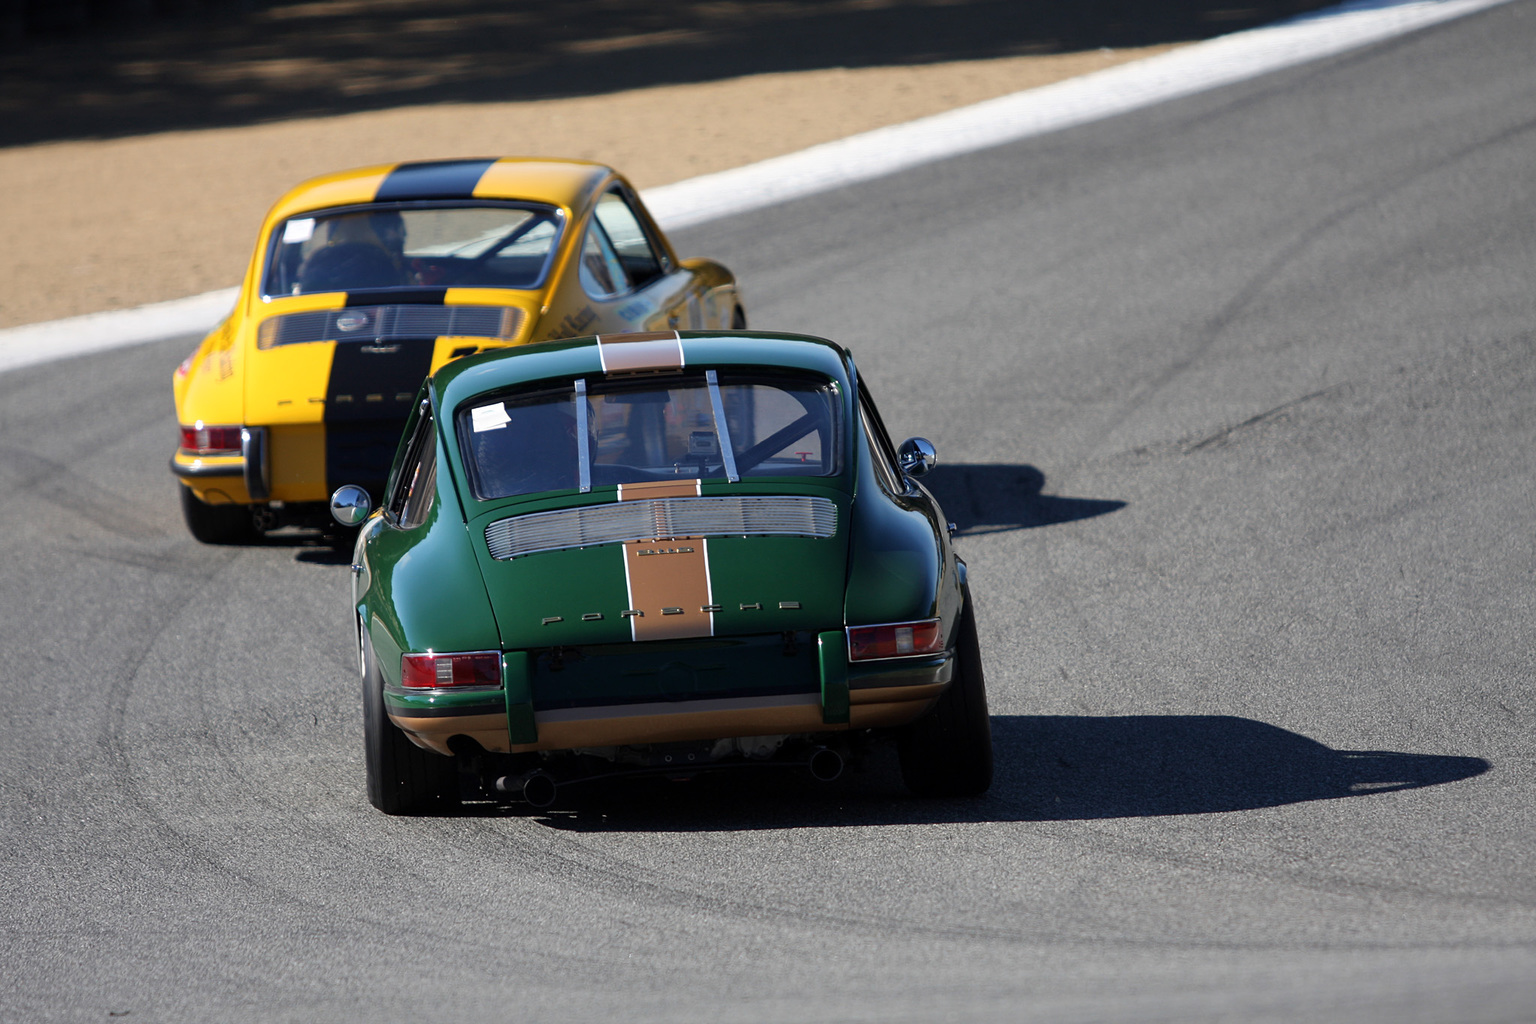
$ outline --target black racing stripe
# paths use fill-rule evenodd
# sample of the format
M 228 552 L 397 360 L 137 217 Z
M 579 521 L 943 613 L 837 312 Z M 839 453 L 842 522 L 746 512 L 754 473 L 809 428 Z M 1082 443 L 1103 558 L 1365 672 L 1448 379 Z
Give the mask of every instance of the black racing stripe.
M 348 307 L 413 304 L 418 305 L 444 305 L 447 288 L 394 289 L 373 289 L 365 292 L 347 293 L 345 304 Z
M 401 164 L 385 176 L 375 197 L 377 202 L 417 199 L 466 199 L 472 197 L 474 189 L 485 172 L 496 160 L 484 159 L 438 161 Z
M 366 488 L 377 506 L 382 500 L 386 482 L 413 399 L 430 369 L 435 339 L 392 339 L 376 343 L 337 343 L 327 387 L 324 418 L 326 437 L 326 487 L 328 494 L 344 484 L 355 484 Z

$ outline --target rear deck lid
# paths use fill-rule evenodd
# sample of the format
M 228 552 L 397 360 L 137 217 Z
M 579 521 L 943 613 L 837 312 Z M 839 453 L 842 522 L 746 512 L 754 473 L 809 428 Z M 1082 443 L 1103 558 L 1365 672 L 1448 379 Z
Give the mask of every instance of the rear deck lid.
M 485 515 L 470 525 L 505 646 L 519 648 L 752 635 L 841 628 L 847 557 L 847 497 L 833 488 L 806 486 L 775 491 L 762 485 L 716 488 L 697 480 L 604 487 L 606 501 L 521 512 L 515 508 Z
M 458 485 L 472 511 L 470 526 L 508 648 L 676 639 L 834 628 L 841 626 L 850 498 L 846 393 L 839 381 L 809 368 L 766 365 L 689 368 L 676 335 L 635 335 L 603 347 L 600 372 L 585 376 L 519 382 L 460 401 L 451 420 L 463 473 Z

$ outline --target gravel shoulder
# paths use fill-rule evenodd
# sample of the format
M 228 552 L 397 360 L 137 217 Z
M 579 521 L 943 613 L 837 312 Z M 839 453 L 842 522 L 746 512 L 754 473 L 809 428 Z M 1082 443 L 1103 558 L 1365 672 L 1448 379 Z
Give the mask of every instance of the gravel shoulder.
M 0 194 L 21 199 L 0 204 L 0 230 L 7 238 L 35 240 L 0 253 L 0 328 L 193 295 L 239 283 L 261 215 L 278 196 L 304 178 L 348 167 L 416 159 L 515 154 L 576 157 L 613 163 L 643 189 L 747 163 L 1165 52 L 1169 45 L 887 67 L 837 68 L 762 74 L 710 82 L 667 85 L 600 95 L 516 102 L 435 104 L 243 126 L 162 132 L 114 139 L 52 142 L 0 149 Z

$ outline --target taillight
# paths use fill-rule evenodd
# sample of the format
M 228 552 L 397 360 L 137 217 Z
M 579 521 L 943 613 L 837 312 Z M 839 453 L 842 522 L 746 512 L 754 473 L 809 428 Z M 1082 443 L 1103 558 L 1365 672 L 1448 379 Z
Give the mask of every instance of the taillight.
M 943 650 L 942 620 L 935 618 L 919 621 L 847 628 L 850 661 L 866 661 L 932 654 Z
M 184 425 L 180 427 L 180 447 L 191 454 L 203 455 L 232 452 L 238 452 L 242 449 L 241 426 L 207 426 L 201 420 L 190 426 Z
M 500 686 L 500 652 L 492 652 L 403 654 L 401 661 L 401 682 L 405 688 L 444 688 L 464 686 Z

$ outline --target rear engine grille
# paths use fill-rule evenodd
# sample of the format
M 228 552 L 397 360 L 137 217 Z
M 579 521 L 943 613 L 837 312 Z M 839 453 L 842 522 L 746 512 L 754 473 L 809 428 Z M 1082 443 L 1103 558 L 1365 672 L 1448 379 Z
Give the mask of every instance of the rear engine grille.
M 517 516 L 493 522 L 484 533 L 492 557 L 505 560 L 536 553 L 602 544 L 686 537 L 738 536 L 798 536 L 827 539 L 836 532 L 837 509 L 832 500 L 816 497 L 764 496 L 729 496 L 721 497 L 685 497 L 622 502 Z
M 514 337 L 521 322 L 522 313 L 518 308 L 495 306 L 418 305 L 378 305 L 295 313 L 272 317 L 262 323 L 258 335 L 258 348 L 268 349 L 284 345 L 325 341 L 372 341 L 384 339 L 431 338 L 446 336 L 509 339 Z

